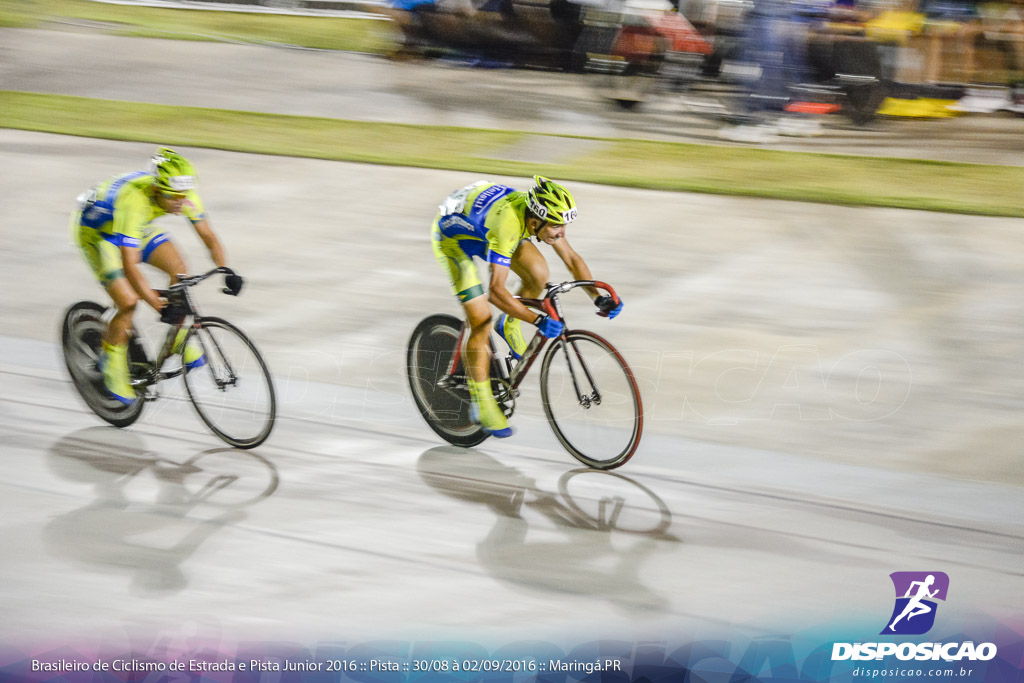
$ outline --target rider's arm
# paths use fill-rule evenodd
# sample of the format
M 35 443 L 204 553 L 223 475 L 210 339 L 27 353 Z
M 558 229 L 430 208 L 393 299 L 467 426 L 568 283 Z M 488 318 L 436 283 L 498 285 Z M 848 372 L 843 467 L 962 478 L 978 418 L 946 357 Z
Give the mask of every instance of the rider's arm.
M 202 201 L 198 194 L 194 191 L 189 191 L 187 201 L 183 207 L 183 213 L 190 222 L 198 235 L 208 250 L 212 259 L 216 266 L 221 267 L 227 266 L 226 257 L 224 250 L 211 226 Z
M 490 264 L 489 301 L 499 309 L 511 316 L 532 324 L 543 316 L 523 305 L 507 288 L 506 283 L 510 267 L 495 263 Z
M 156 311 L 160 312 L 163 306 L 163 302 L 156 293 L 149 285 L 139 267 L 140 259 L 140 249 L 122 245 L 120 250 L 125 277 L 139 296 Z
M 511 204 L 505 200 L 499 200 L 494 208 L 488 213 L 485 224 L 487 229 L 488 247 L 487 260 L 490 266 L 489 301 L 505 313 L 526 322 L 534 324 L 543 316 L 525 306 L 509 292 L 506 283 L 513 255 L 524 233 L 523 223 Z
M 226 258 L 223 248 L 217 237 L 210 226 L 209 221 L 204 218 L 192 223 L 196 232 L 208 250 L 214 263 L 219 267 L 223 267 L 227 265 Z
M 551 245 L 576 280 L 592 280 L 593 278 L 590 270 L 583 258 L 573 249 L 564 236 Z M 596 288 L 590 287 L 584 288 L 593 300 L 600 294 Z

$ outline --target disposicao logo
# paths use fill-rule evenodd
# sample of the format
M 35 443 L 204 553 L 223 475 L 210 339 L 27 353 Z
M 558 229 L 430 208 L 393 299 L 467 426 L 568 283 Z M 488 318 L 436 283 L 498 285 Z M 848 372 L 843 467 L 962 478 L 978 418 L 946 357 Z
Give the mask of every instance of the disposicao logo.
M 895 572 L 890 575 L 895 591 L 895 603 L 892 613 L 880 635 L 921 635 L 927 633 L 934 625 L 937 609 L 937 601 L 946 601 L 950 578 L 944 572 L 932 571 L 928 572 Z M 833 643 L 832 660 L 879 660 L 890 655 L 902 660 L 986 661 L 995 657 L 998 651 L 993 643 L 976 644 L 972 641 L 958 642 L 903 642 Z
M 895 605 L 887 626 L 879 634 L 920 635 L 926 633 L 932 628 L 936 616 L 937 604 L 935 600 L 946 601 L 949 584 L 949 578 L 944 572 L 895 572 L 890 574 L 896 593 Z

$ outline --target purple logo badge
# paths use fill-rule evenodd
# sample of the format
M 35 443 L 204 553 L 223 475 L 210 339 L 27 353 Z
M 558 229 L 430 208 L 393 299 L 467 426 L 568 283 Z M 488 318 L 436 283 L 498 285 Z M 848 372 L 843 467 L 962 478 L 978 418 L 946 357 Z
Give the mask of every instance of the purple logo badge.
M 944 572 L 895 572 L 889 575 L 895 587 L 896 600 L 893 611 L 886 627 L 880 634 L 920 635 L 930 630 L 934 623 L 937 607 L 935 600 L 946 600 L 949 583 L 949 578 Z

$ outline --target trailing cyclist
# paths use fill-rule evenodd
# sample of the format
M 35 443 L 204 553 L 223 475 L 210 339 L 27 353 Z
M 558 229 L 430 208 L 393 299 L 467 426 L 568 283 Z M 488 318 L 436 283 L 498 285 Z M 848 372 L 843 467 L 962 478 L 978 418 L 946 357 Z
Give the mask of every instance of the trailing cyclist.
M 512 432 L 491 391 L 489 338 L 492 322 L 490 303 L 503 312 L 494 322 L 494 328 L 509 346 L 513 356 L 518 359 L 528 347 L 521 326 L 522 321 L 535 325 L 543 336 L 550 338 L 562 334 L 562 322 L 531 310 L 517 300 L 505 286 L 510 268 L 522 281 L 518 294 L 525 298 L 536 298 L 542 293 L 549 277 L 549 268 L 542 254 L 529 238 L 550 245 L 576 279 L 592 280 L 591 272 L 584 260 L 570 245 L 565 237 L 567 225 L 577 217 L 576 202 L 566 188 L 544 177 L 534 176 L 535 185 L 528 191 L 517 191 L 510 187 L 481 180 L 451 194 L 440 207 L 432 227 L 432 239 L 435 256 L 449 276 L 453 292 L 463 306 L 469 328 L 465 364 L 472 401 L 473 418 L 488 432 L 499 438 L 511 436 Z M 595 305 L 610 318 L 616 316 L 623 307 L 592 288 L 587 288 Z M 475 255 L 491 265 L 487 297 L 473 259 Z
M 178 274 L 188 272 L 179 252 L 166 234 L 151 223 L 164 214 L 184 215 L 190 222 L 218 267 L 227 265 L 223 248 L 212 230 L 197 191 L 197 176 L 193 165 L 176 151 L 162 147 L 153 155 L 147 170 L 118 175 L 78 196 L 79 204 L 71 219 L 72 236 L 92 271 L 113 301 L 116 311 L 105 332 L 100 363 L 105 386 L 112 397 L 125 404 L 132 404 L 137 396 L 131 385 L 127 361 L 127 346 L 137 303 L 140 298 L 158 312 L 165 323 L 181 324 L 182 312 L 164 302 L 147 282 L 138 264 L 147 263 L 165 272 L 174 284 Z M 200 348 L 190 342 L 183 355 L 187 369 L 202 366 L 206 361 Z M 241 291 L 243 280 L 239 275 L 228 275 L 224 283 L 234 296 Z M 176 337 L 174 351 L 179 351 L 188 330 L 180 329 Z

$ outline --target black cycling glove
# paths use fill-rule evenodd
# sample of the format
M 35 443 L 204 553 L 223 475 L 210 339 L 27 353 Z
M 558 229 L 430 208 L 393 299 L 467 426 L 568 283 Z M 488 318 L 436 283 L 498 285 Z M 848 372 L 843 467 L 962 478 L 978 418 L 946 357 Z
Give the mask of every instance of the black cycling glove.
M 184 306 L 169 303 L 163 306 L 160 312 L 160 318 L 161 322 L 172 325 L 177 325 L 183 322 L 188 312 Z
M 611 296 L 602 295 L 594 298 L 594 303 L 599 310 L 599 315 L 612 319 L 616 317 L 621 311 L 623 306 L 622 302 L 616 303 Z
M 244 281 L 241 276 L 233 273 L 225 276 L 225 293 L 235 296 L 239 294 L 243 287 Z

